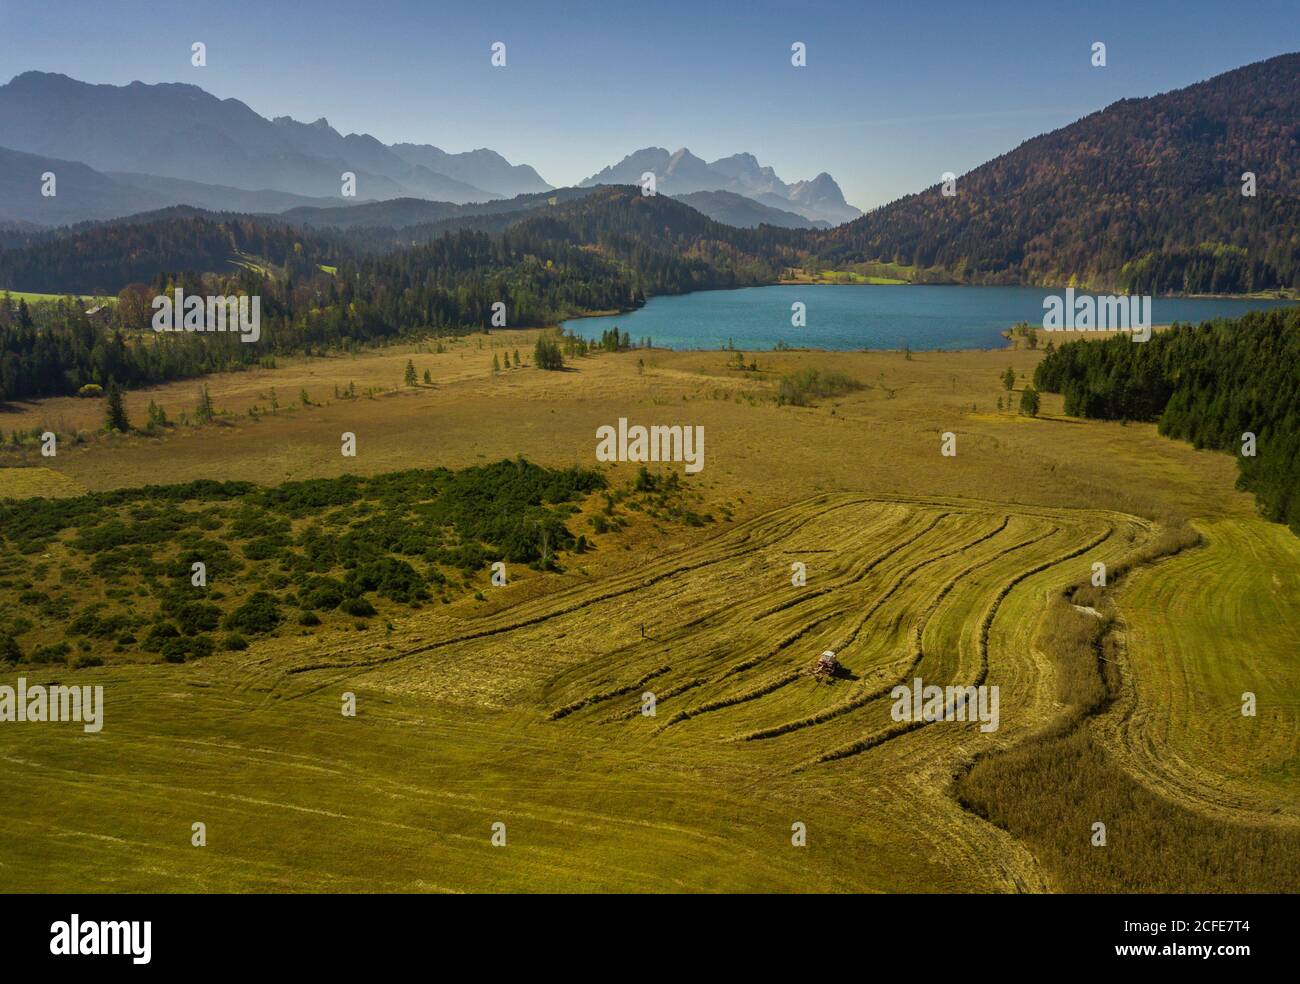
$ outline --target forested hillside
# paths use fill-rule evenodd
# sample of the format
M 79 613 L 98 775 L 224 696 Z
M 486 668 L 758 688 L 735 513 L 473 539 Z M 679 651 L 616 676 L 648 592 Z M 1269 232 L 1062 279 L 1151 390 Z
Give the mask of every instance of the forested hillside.
M 248 257 L 282 268 L 292 276 L 311 276 L 318 264 L 335 265 L 341 256 L 352 254 L 352 248 L 338 237 L 323 233 L 307 234 L 281 223 L 246 217 L 177 209 L 142 217 L 144 221 L 121 220 L 88 226 L 69 236 L 46 239 L 26 248 L 0 252 L 0 286 L 41 293 L 114 294 L 129 283 L 151 283 L 164 271 L 198 271 L 227 272 Z
M 923 268 L 940 267 L 960 282 L 1061 285 L 1074 281 L 1083 286 L 1147 293 L 1192 292 L 1243 292 L 1300 286 L 1300 54 L 1289 54 L 1232 71 L 1187 88 L 1147 98 L 1123 100 L 1063 128 L 1038 137 L 958 178 L 953 196 L 945 197 L 939 184 L 818 236 L 818 253 L 838 264 L 882 259 Z M 1242 195 L 1244 172 L 1256 175 L 1256 196 Z
M 664 196 L 645 197 L 635 187 L 611 186 L 570 196 L 557 193 L 554 207 L 531 199 L 512 212 L 488 207 L 459 209 L 456 214 L 399 228 L 381 224 L 393 218 L 389 212 L 359 205 L 350 210 L 313 210 L 310 229 L 290 224 L 280 218 L 178 208 L 78 227 L 23 248 L 0 252 L 0 288 L 50 293 L 113 293 L 131 282 L 149 282 L 163 271 L 227 272 L 243 258 L 254 257 L 296 276 L 312 276 L 319 265 L 334 266 L 345 260 L 394 254 L 393 260 L 372 260 L 373 269 L 412 269 L 426 259 L 435 265 L 447 261 L 448 249 L 469 248 L 464 258 L 472 264 L 483 258 L 481 252 L 456 234 L 469 229 L 501 240 L 506 231 L 543 259 L 577 246 L 619 261 L 656 293 L 772 282 L 784 266 L 797 264 L 810 246 L 804 231 L 771 228 L 741 229 L 715 222 L 689 206 Z M 380 225 L 328 226 L 326 217 L 348 218 L 363 211 Z M 438 242 L 452 236 L 452 244 Z
M 501 231 L 490 233 L 467 229 L 445 232 L 421 244 L 376 255 L 372 239 L 360 250 L 337 230 L 299 230 L 246 217 L 180 214 L 141 223 L 120 220 L 4 255 L 0 271 L 22 271 L 23 281 L 56 290 L 86 292 L 102 287 L 117 295 L 116 305 L 92 318 L 74 301 L 49 304 L 0 303 L 0 400 L 72 393 L 87 383 L 139 386 L 253 363 L 273 353 L 328 350 L 416 333 L 450 334 L 491 326 L 494 303 L 505 303 L 505 322 L 512 327 L 541 326 L 580 312 L 635 308 L 651 294 L 767 283 L 780 274 L 772 259 L 791 253 L 789 230 L 740 230 L 715 223 L 689 207 L 662 196 L 645 198 L 635 189 L 610 186 L 565 205 L 524 213 Z M 251 294 L 261 297 L 261 340 L 249 346 L 232 337 L 156 334 L 150 330 L 153 296 L 178 288 L 196 295 Z
M 787 268 L 808 264 L 836 268 L 883 260 L 928 281 L 1082 286 L 1141 293 L 1235 293 L 1300 288 L 1300 54 L 1289 54 L 1241 68 L 1186 88 L 1147 98 L 1123 100 L 1067 126 L 1034 139 L 958 178 L 953 196 L 945 196 L 938 184 L 831 230 L 725 226 L 664 195 L 645 197 L 632 186 L 568 189 L 471 206 L 410 200 L 295 210 L 279 217 L 173 209 L 35 238 L 15 229 L 4 236 L 11 249 L 0 252 L 0 287 L 38 292 L 112 292 L 170 270 L 229 271 L 231 260 L 245 253 L 306 276 L 314 266 L 412 249 L 411 257 L 396 261 L 409 284 L 415 264 L 441 236 L 469 229 L 495 236 L 515 229 L 545 258 L 557 246 L 585 246 L 622 265 L 624 278 L 643 293 L 773 282 Z M 1243 194 L 1243 174 L 1254 174 L 1254 195 Z

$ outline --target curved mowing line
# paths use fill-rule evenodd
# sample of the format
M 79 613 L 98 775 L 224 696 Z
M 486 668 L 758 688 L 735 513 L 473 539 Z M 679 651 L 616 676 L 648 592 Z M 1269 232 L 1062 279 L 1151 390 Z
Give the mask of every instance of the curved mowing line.
M 794 681 L 802 674 L 803 670 L 794 670 L 734 696 L 719 699 L 681 711 L 653 733 L 658 734 L 670 726 L 692 717 L 758 698 L 774 691 Z M 718 682 L 736 673 L 749 668 L 780 652 L 823 623 L 844 614 L 844 611 L 833 611 L 805 625 L 785 638 L 773 649 L 762 655 L 731 667 L 714 678 L 712 682 Z
M 729 667 L 721 673 L 714 677 L 714 681 L 720 681 L 754 667 L 785 649 L 811 631 L 830 620 L 844 614 L 843 610 L 836 610 L 825 614 L 804 625 L 799 629 L 783 638 L 775 647 L 760 655 L 752 657 Z
M 655 736 L 678 722 L 703 714 L 722 709 L 759 698 L 793 682 L 803 675 L 803 669 L 796 669 L 747 691 L 720 699 L 679 712 L 665 724 L 654 731 Z
M 680 565 L 631 585 L 579 601 L 574 604 L 515 622 L 456 636 L 375 659 L 362 661 L 333 661 L 308 664 L 289 668 L 283 672 L 286 676 L 329 669 L 362 670 L 391 663 L 448 646 L 498 635 L 543 623 L 552 619 L 573 613 L 587 607 L 649 587 L 665 579 L 745 556 L 753 552 L 753 545 L 748 545 L 732 552 L 690 564 Z M 775 538 L 774 543 L 826 513 L 822 513 L 798 518 L 791 529 Z M 831 511 L 866 502 L 887 500 L 858 499 L 830 506 Z M 746 544 L 753 535 L 753 531 L 745 531 L 740 539 Z M 770 513 L 750 521 L 756 524 L 770 517 Z M 713 544 L 703 544 L 697 549 L 702 552 Z M 738 529 L 725 535 L 729 537 L 742 533 Z
M 694 677 L 677 686 L 656 694 L 656 706 L 673 697 L 707 683 L 708 679 L 704 677 Z M 630 719 L 642 714 L 640 706 L 635 706 L 625 711 L 617 712 L 598 721 L 599 724 L 607 724 Z
M 670 671 L 671 667 L 666 665 L 653 670 L 631 683 L 618 688 L 589 695 L 563 707 L 554 710 L 547 716 L 547 720 L 554 721 L 561 719 L 586 706 L 618 697 L 634 691 L 656 677 Z
M 773 649 L 763 654 L 752 657 L 731 666 L 715 679 L 721 680 L 754 667 L 784 649 L 814 628 L 834 617 L 844 614 L 842 610 L 832 612 L 813 621 L 786 638 Z M 944 519 L 954 514 L 946 512 L 938 515 L 922 530 L 906 540 L 887 550 L 870 563 L 860 576 L 863 576 L 885 559 L 913 544 L 931 531 Z M 940 555 L 930 560 L 939 559 L 945 555 Z
M 859 573 L 842 582 L 808 592 L 801 592 L 799 596 L 785 601 L 753 615 L 752 620 L 757 621 L 829 593 L 859 582 L 869 574 L 872 570 L 889 557 L 914 543 L 934 529 L 943 519 L 954 514 L 950 512 L 939 512 L 928 525 L 911 536 L 900 541 L 867 564 Z
M 796 669 L 741 693 L 715 700 L 680 712 L 655 732 L 657 734 L 676 723 L 698 715 L 723 709 L 765 696 L 793 682 L 803 675 L 803 669 Z M 843 614 L 843 611 L 834 611 L 803 627 L 783 640 L 777 647 L 765 654 L 728 669 L 718 679 L 723 679 L 742 669 L 752 666 L 775 655 L 822 623 Z M 991 532 L 983 534 L 954 549 L 914 564 L 880 600 L 892 593 L 901 581 L 921 567 L 970 548 L 999 534 L 1009 524 L 1009 516 L 1004 516 L 1001 524 Z M 936 519 L 927 529 L 932 529 L 943 517 L 953 514 L 945 513 Z M 884 558 L 888 553 L 874 561 L 872 566 Z
M 1114 532 L 1114 526 L 1108 526 L 1106 531 L 1080 548 L 1017 574 L 1002 587 L 986 612 L 980 626 L 979 649 L 981 667 L 973 686 L 981 686 L 987 678 L 989 664 L 988 655 L 988 636 L 993 620 L 1003 601 L 1014 587 L 1028 578 L 1090 551 L 1108 539 Z M 919 721 L 901 722 L 858 741 L 829 751 L 796 767 L 796 771 L 803 768 L 844 758 L 861 753 L 902 735 L 935 722 Z
M 902 585 L 909 578 L 923 567 L 963 552 L 997 536 L 1009 526 L 1010 516 L 1004 515 L 999 526 L 990 532 L 982 535 L 957 548 L 917 562 L 898 575 L 887 591 L 876 600 L 858 620 L 853 630 L 843 643 L 835 648 L 835 652 L 840 652 L 854 643 L 868 620 Z
M 820 724 L 858 709 L 890 692 L 901 680 L 905 681 L 916 669 L 924 655 L 922 642 L 925 629 L 941 602 L 960 580 L 979 568 L 992 563 L 1013 552 L 1041 541 L 1059 532 L 1060 527 L 1054 527 L 1048 531 L 1001 550 L 984 560 L 968 566 L 947 582 L 913 629 L 913 654 L 907 669 L 894 681 L 883 685 L 809 717 L 758 730 L 738 737 L 742 741 L 763 740 Z

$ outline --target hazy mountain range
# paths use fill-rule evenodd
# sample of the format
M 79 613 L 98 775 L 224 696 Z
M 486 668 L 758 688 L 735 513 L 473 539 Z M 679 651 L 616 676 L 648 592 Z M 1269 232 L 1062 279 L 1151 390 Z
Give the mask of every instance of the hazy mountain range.
M 62 75 L 32 71 L 19 75 L 0 89 L 0 145 L 10 153 L 0 177 L 0 221 L 26 221 L 49 226 L 112 217 L 179 204 L 243 212 L 279 212 L 295 207 L 407 198 L 460 205 L 549 191 L 552 187 L 528 164 L 513 164 L 489 148 L 453 154 L 431 145 L 400 143 L 386 145 L 369 134 L 340 134 L 323 118 L 307 124 L 285 116 L 267 119 L 237 99 L 220 99 L 191 84 L 178 84 L 91 85 Z M 672 155 L 661 151 L 639 151 L 586 183 L 607 183 L 627 171 L 660 168 L 665 194 L 728 191 L 748 197 L 754 207 L 726 198 L 702 198 L 699 204 L 746 224 L 834 224 L 857 216 L 829 175 L 788 186 L 746 153 L 707 165 L 684 150 Z M 39 175 L 48 170 L 59 176 L 58 194 L 51 198 L 38 197 Z M 356 175 L 356 199 L 341 198 L 343 172 Z
M 56 158 L 80 138 L 51 128 L 39 152 L 0 150 L 0 242 L 17 248 L 64 235 L 25 227 L 107 218 L 183 204 L 277 219 L 304 228 L 345 231 L 354 248 L 366 252 L 410 248 L 453 228 L 492 233 L 520 224 L 549 242 L 604 249 L 632 206 L 661 223 L 638 229 L 640 239 L 672 228 L 656 262 L 708 265 L 743 256 L 742 269 L 692 273 L 683 283 L 725 285 L 815 263 L 835 269 L 884 262 L 915 282 L 1081 285 L 1126 291 L 1235 293 L 1300 287 L 1300 172 L 1295 165 L 1300 139 L 1300 54 L 1288 54 L 1233 70 L 1192 86 L 1149 97 L 1124 99 L 1057 130 L 1038 136 L 957 178 L 952 196 L 936 185 L 830 228 L 810 228 L 809 209 L 848 208 L 830 177 L 788 185 L 748 154 L 706 162 L 686 151 L 642 150 L 590 177 L 585 188 L 548 189 L 469 202 L 429 201 L 422 195 L 345 205 L 341 198 L 242 188 L 235 167 L 219 182 L 152 177 L 124 150 L 89 155 L 120 169 L 100 171 L 75 158 Z M 153 90 L 185 90 L 204 108 L 223 107 L 255 131 L 298 134 L 299 155 L 322 168 L 324 158 L 310 156 L 311 140 L 367 148 L 374 161 L 357 154 L 346 161 L 354 170 L 378 168 L 383 153 L 400 156 L 369 138 L 340 137 L 325 125 L 269 121 L 187 86 L 138 87 Z M 27 277 L 38 274 L 60 284 L 79 247 L 71 241 L 45 259 L 13 257 L 5 286 L 32 290 Z M 0 87 L 0 140 L 27 139 L 42 131 L 35 114 L 18 120 L 10 87 Z M 404 149 L 400 167 L 419 168 L 422 180 L 465 183 L 425 166 L 448 166 L 431 150 Z M 59 173 L 59 197 L 45 200 L 33 192 L 44 169 Z M 37 76 L 61 91 L 100 90 L 58 76 Z M 659 195 L 648 199 L 635 190 L 645 170 L 655 173 Z M 501 182 L 518 172 L 505 161 L 493 172 Z M 110 237 L 104 251 L 120 248 Z M 474 155 L 445 155 L 461 162 Z
M 800 215 L 807 219 L 836 225 L 859 217 L 863 213 L 846 202 L 840 188 L 829 174 L 822 172 L 811 180 L 788 184 L 781 180 L 770 166 L 761 166 L 753 154 L 741 153 L 707 163 L 684 147 L 672 153 L 663 148 L 651 147 L 639 150 L 581 182 L 582 186 L 609 184 L 641 184 L 644 173 L 654 173 L 657 192 L 678 196 L 707 191 L 728 191 L 751 199 L 763 205 Z
M 678 200 L 687 204 L 718 222 L 741 228 L 755 228 L 762 223 L 783 228 L 830 228 L 834 223 L 828 220 L 807 218 L 804 214 L 764 204 L 743 195 L 723 190 L 715 190 L 672 195 Z
M 490 199 L 550 188 L 529 166 L 514 166 L 488 149 L 452 155 L 434 147 L 405 144 L 391 147 L 366 134 L 341 135 L 323 118 L 307 125 L 286 117 L 266 119 L 235 98 L 222 100 L 190 84 L 91 85 L 57 74 L 26 72 L 0 88 L 0 141 L 8 148 L 48 158 L 81 162 L 100 172 L 146 174 L 254 191 L 273 191 L 308 197 L 340 197 L 342 172 L 356 174 L 358 199 L 417 197 L 456 202 Z M 478 184 L 461 179 L 472 173 Z

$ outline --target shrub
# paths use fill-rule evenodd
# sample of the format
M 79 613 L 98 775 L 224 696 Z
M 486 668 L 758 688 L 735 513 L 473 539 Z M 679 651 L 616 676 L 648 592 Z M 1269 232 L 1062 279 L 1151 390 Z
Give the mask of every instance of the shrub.
M 275 597 L 266 592 L 258 591 L 253 594 L 238 608 L 225 617 L 224 626 L 227 630 L 241 630 L 254 634 L 269 632 L 277 626 L 281 620 Z
M 168 622 L 162 622 L 152 626 L 146 636 L 141 648 L 147 651 L 159 651 L 167 641 L 178 638 L 181 634 L 177 627 Z
M 189 638 L 181 638 L 171 639 L 164 643 L 162 650 L 163 657 L 167 662 L 180 663 L 210 655 L 214 648 L 212 640 L 206 636 L 197 636 Z
M 24 655 L 17 641 L 12 635 L 5 633 L 0 633 L 0 660 L 12 663 L 16 663 L 22 660 Z
M 405 603 L 415 599 L 427 597 L 422 576 L 408 563 L 391 557 L 385 557 L 379 560 L 361 565 L 349 572 L 345 582 L 344 590 L 348 594 L 356 596 L 368 591 L 375 591 L 381 596 L 400 603 Z
M 334 582 L 319 585 L 305 594 L 302 599 L 302 608 L 307 609 L 333 610 L 343 602 L 343 595 L 342 586 Z
M 348 600 L 343 607 L 345 612 L 350 615 L 358 617 L 368 617 L 376 614 L 376 610 L 368 600 L 362 597 L 357 597 Z
M 782 376 L 778 384 L 776 399 L 778 405 L 808 406 L 816 399 L 841 395 L 864 388 L 862 384 L 839 372 L 821 372 L 816 369 L 808 368 Z
M 183 633 L 187 635 L 195 635 L 202 631 L 210 631 L 217 628 L 221 615 L 220 609 L 213 605 L 204 603 L 191 603 L 178 606 L 174 615 Z
M 31 663 L 53 663 L 66 660 L 71 650 L 69 644 L 65 641 L 54 644 L 38 646 L 31 656 Z

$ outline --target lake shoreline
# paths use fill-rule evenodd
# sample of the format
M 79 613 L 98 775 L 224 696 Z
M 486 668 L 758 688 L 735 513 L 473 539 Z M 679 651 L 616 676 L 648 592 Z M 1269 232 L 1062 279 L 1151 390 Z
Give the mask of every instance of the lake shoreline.
M 591 342 L 612 329 L 660 348 L 678 350 L 771 352 L 785 350 L 852 351 L 1001 350 L 1046 342 L 1041 334 L 1034 339 L 1015 334 L 1020 324 L 1041 332 L 1043 312 L 1054 291 L 1040 287 L 930 284 L 888 285 L 897 289 L 875 292 L 839 291 L 807 292 L 809 286 L 873 286 L 864 284 L 788 283 L 713 289 L 652 296 L 646 303 L 617 313 L 586 313 L 561 320 L 562 329 Z M 1153 298 L 1149 317 L 1157 331 L 1175 323 L 1199 324 L 1214 319 L 1239 317 L 1248 311 L 1290 306 L 1296 302 L 1276 297 L 1188 297 L 1162 294 Z M 1071 337 L 1104 337 L 1107 333 L 1070 332 Z M 930 290 L 908 290 L 922 285 Z
M 902 281 L 886 283 L 854 282 L 837 282 L 796 278 L 731 287 L 709 287 L 677 294 L 660 294 L 649 297 L 647 301 L 665 297 L 682 297 L 694 295 L 786 286 L 835 287 L 949 287 L 979 288 L 1022 287 L 1045 290 L 1067 290 L 1065 286 L 1047 286 L 1027 284 L 965 284 L 958 282 L 912 282 Z M 1254 292 L 1242 294 L 1168 292 L 1157 296 L 1167 299 L 1249 301 L 1256 300 L 1300 303 L 1300 292 L 1283 291 L 1279 292 Z M 564 322 L 590 318 L 617 317 L 634 313 L 645 308 L 643 304 L 638 306 L 614 309 L 578 312 L 564 317 Z M 1094 295 L 1106 292 L 1076 286 L 1075 290 Z M 1135 296 L 1130 293 L 1114 296 Z

